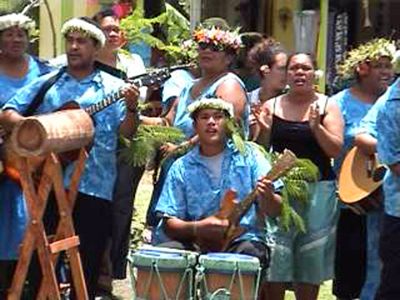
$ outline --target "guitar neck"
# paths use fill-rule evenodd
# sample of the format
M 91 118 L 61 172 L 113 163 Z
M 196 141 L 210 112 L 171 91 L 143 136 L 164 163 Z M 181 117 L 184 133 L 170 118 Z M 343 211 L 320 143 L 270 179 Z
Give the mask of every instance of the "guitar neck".
M 113 104 L 124 97 L 120 88 L 118 91 L 112 94 L 107 96 L 102 100 L 84 109 L 89 115 L 91 115 L 95 114 Z M 159 79 L 153 78 L 154 74 L 146 74 L 148 75 L 143 75 L 143 78 L 139 78 L 132 80 L 128 80 L 128 82 L 137 86 L 138 87 L 151 85 L 156 84 Z
M 136 76 L 132 78 L 127 79 L 126 82 L 136 85 L 137 87 L 146 86 L 153 86 L 162 84 L 166 80 L 171 77 L 170 72 L 177 69 L 187 68 L 189 65 L 185 65 L 179 66 L 169 68 L 165 68 L 154 71 L 148 74 L 147 73 Z M 106 98 L 84 109 L 90 116 L 104 109 L 124 97 L 123 96 L 120 88 L 116 93 L 106 96 Z
M 262 180 L 268 180 L 273 182 L 278 179 L 286 173 L 295 165 L 296 159 L 295 155 L 291 152 L 286 149 L 283 155 L 272 168 L 268 173 Z M 238 204 L 228 217 L 229 222 L 231 226 L 238 224 L 243 216 L 247 213 L 251 206 L 257 198 L 257 193 L 255 188 L 251 193 L 246 196 L 247 197 L 238 203 Z

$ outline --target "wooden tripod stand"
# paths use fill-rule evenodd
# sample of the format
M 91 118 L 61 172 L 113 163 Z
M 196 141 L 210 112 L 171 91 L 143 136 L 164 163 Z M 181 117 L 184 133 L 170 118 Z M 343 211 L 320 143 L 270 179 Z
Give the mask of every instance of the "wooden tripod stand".
M 61 251 L 65 251 L 70 263 L 72 280 L 75 290 L 77 299 L 88 299 L 86 287 L 78 248 L 79 244 L 79 237 L 75 235 L 72 215 L 81 175 L 82 175 L 87 157 L 87 152 L 81 148 L 79 157 L 75 163 L 75 169 L 72 175 L 69 190 L 65 190 L 63 184 L 62 168 L 57 154 L 53 152 L 46 154 L 45 161 L 40 177 L 38 185 L 34 183 L 33 172 L 29 166 L 30 157 L 19 157 L 19 167 L 21 175 L 21 183 L 29 213 L 29 221 L 20 251 L 20 255 L 9 291 L 7 295 L 7 300 L 16 300 L 20 299 L 33 253 L 37 249 L 42 277 L 39 292 L 36 299 L 61 299 L 59 285 L 56 277 L 55 268 Z M 55 197 L 60 218 L 55 235 L 50 238 L 46 234 L 42 220 L 51 190 L 54 190 Z

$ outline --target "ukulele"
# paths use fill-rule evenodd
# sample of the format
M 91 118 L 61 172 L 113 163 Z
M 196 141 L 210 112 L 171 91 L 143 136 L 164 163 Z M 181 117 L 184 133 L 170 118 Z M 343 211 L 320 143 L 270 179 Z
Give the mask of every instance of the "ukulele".
M 225 232 L 223 240 L 221 241 L 219 245 L 215 245 L 215 248 L 205 250 L 220 251 L 225 251 L 230 243 L 239 236 L 244 233 L 245 230 L 239 226 L 240 221 L 250 208 L 257 198 L 257 193 L 255 188 L 250 194 L 248 194 L 244 200 L 240 201 L 235 200 L 237 196 L 235 190 L 229 189 L 225 194 L 220 207 L 220 211 L 215 216 L 221 220 L 228 219 L 229 224 Z M 297 158 L 294 153 L 287 149 L 285 149 L 283 153 L 278 157 L 268 174 L 264 176 L 262 180 L 275 181 L 288 172 L 297 164 Z M 200 246 L 202 248 L 201 243 Z

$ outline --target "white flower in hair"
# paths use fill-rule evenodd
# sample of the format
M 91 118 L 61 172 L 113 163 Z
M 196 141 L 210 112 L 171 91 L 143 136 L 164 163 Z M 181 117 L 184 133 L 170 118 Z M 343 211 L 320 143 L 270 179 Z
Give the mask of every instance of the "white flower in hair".
M 9 14 L 2 16 L 0 16 L 0 31 L 16 26 L 29 32 L 35 28 L 35 22 L 30 18 L 26 16 L 27 15 L 12 13 L 14 14 Z
M 195 111 L 203 109 L 213 109 L 222 110 L 228 113 L 229 116 L 232 117 L 234 116 L 234 109 L 232 104 L 225 101 L 219 98 L 203 98 L 203 99 L 195 101 L 187 107 L 187 111 L 191 116 Z
M 103 32 L 100 28 L 95 25 L 80 18 L 73 18 L 66 22 L 63 26 L 61 32 L 64 36 L 70 32 L 71 31 L 78 31 L 83 33 L 95 39 L 100 43 L 103 48 L 104 44 L 105 46 L 106 38 Z

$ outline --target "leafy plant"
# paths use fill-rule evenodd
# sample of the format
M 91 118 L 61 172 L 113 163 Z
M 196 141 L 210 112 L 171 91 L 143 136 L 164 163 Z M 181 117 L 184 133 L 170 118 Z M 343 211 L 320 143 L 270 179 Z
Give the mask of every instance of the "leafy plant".
M 172 6 L 166 3 L 166 12 L 154 18 L 144 18 L 143 10 L 138 8 L 129 16 L 121 21 L 121 27 L 124 31 L 128 40 L 132 43 L 140 43 L 142 42 L 152 47 L 165 51 L 168 60 L 175 62 L 186 60 L 193 60 L 196 55 L 194 46 L 189 43 L 185 43 L 184 48 L 182 42 L 190 39 L 191 35 L 190 30 L 190 22 L 177 10 Z M 153 36 L 155 26 L 161 26 L 166 34 L 166 40 Z
M 178 128 L 155 125 L 140 125 L 134 138 L 130 140 L 122 137 L 121 138 L 126 147 L 121 154 L 128 163 L 137 166 L 145 166 L 150 160 L 154 158 L 156 152 L 162 144 L 169 142 L 173 143 L 177 143 L 183 140 L 185 136 Z
M 307 159 L 296 159 L 296 166 L 279 179 L 283 182 L 283 187 L 281 191 L 281 202 L 282 200 L 281 214 L 278 219 L 280 227 L 285 231 L 289 231 L 293 224 L 298 231 L 306 232 L 304 221 L 298 212 L 297 209 L 304 209 L 307 205 L 310 194 L 309 187 L 309 183 L 317 181 L 319 176 L 319 169 L 313 162 Z M 242 135 L 238 133 L 239 127 L 227 122 L 227 130 L 229 135 L 231 136 L 236 148 L 243 154 L 245 155 L 245 145 L 249 145 L 254 149 L 259 152 L 273 165 L 280 154 L 276 152 L 268 152 L 260 145 L 256 143 L 248 141 L 244 141 Z

